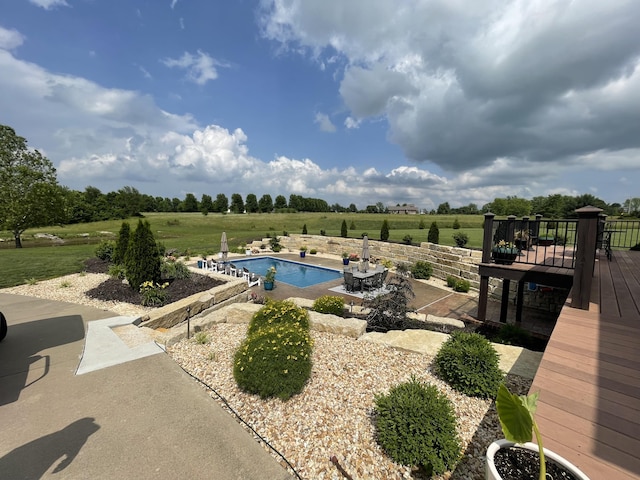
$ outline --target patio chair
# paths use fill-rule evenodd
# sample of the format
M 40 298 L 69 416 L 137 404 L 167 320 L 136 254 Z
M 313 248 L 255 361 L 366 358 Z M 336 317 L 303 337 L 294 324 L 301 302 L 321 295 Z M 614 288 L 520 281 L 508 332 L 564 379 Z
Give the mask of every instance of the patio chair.
M 248 281 L 248 287 L 259 286 L 261 285 L 261 277 L 255 274 L 256 273 L 251 273 L 250 276 L 247 281 Z
M 354 277 L 353 273 L 349 271 L 344 271 L 344 286 L 346 291 L 351 292 L 355 291 L 355 287 L 357 283 L 359 288 L 361 291 L 362 289 L 362 285 L 360 281 Z
M 230 266 L 230 270 L 229 274 L 234 277 L 237 276 L 237 270 L 238 270 L 236 266 L 232 263 L 228 266 Z
M 242 274 L 244 280 L 245 278 L 248 282 L 249 281 L 251 273 L 246 267 L 243 267 L 242 270 Z
M 379 288 L 380 280 L 381 280 L 382 272 L 377 273 L 371 277 L 367 278 L 363 281 L 362 288 L 362 289 L 366 289 L 370 291 L 375 290 Z

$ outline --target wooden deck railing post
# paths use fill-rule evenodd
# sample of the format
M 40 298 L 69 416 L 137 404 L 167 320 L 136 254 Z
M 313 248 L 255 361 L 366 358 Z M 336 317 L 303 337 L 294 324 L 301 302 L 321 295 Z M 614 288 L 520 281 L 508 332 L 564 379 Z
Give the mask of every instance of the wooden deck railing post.
M 515 215 L 511 215 L 507 217 L 508 222 L 507 223 L 506 241 L 509 242 L 513 243 L 514 242 L 515 230 L 515 223 L 516 217 Z
M 595 256 L 599 225 L 599 215 L 603 210 L 592 206 L 586 206 L 575 211 L 578 215 L 577 240 L 577 247 L 572 293 L 571 307 L 585 310 L 589 310 L 590 295 L 595 262 Z
M 491 251 L 493 244 L 493 222 L 495 214 L 488 212 L 484 216 L 484 229 L 483 236 L 482 259 L 482 263 L 490 263 L 491 259 Z M 489 278 L 488 276 L 480 276 L 479 294 L 477 319 L 481 321 L 486 320 L 486 316 L 488 296 Z

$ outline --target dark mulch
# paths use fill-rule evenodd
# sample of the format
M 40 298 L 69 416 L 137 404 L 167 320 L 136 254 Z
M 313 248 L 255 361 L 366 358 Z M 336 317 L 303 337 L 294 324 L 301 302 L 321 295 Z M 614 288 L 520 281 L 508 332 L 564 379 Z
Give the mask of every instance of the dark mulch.
M 127 283 L 115 278 L 109 278 L 97 287 L 86 292 L 86 295 L 92 298 L 107 301 L 116 301 L 138 305 L 142 304 L 142 295 L 130 287 Z M 170 281 L 165 290 L 168 296 L 168 303 L 174 302 L 192 295 L 208 290 L 224 283 L 223 281 L 217 280 L 207 276 L 196 274 L 192 274 L 190 278 L 186 279 L 177 279 Z M 108 273 L 109 262 L 95 258 L 91 258 L 85 264 L 85 271 L 89 273 Z

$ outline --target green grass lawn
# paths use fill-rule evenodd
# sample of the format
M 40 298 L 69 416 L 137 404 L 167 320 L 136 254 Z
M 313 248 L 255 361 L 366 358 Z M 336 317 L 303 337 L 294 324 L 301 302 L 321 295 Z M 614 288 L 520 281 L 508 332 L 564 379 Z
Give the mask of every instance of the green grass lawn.
M 463 231 L 469 235 L 468 248 L 481 248 L 483 215 L 451 216 L 405 215 L 314 213 L 260 214 L 210 214 L 205 216 L 200 213 L 149 213 L 144 216 L 149 222 L 156 239 L 168 249 L 177 249 L 181 252 L 195 256 L 216 254 L 219 250 L 221 234 L 226 231 L 230 249 L 243 251 L 246 244 L 267 236 L 282 235 L 286 232 L 299 235 L 306 224 L 308 234 L 320 235 L 322 229 L 327 236 L 340 236 L 342 221 L 347 221 L 348 237 L 359 238 L 365 233 L 373 240 L 379 239 L 382 223 L 386 218 L 390 227 L 390 241 L 401 242 L 406 235 L 410 235 L 414 244 L 426 241 L 431 222 L 437 221 L 440 231 L 440 243 L 444 245 L 454 245 L 452 224 L 457 217 Z M 28 279 L 42 280 L 81 271 L 84 260 L 93 256 L 96 245 L 102 240 L 111 239 L 115 240 L 122 224 L 121 219 L 83 224 L 37 228 L 27 230 L 22 237 L 23 249 L 15 249 L 11 232 L 0 231 L 0 236 L 4 241 L 0 243 L 0 288 L 26 283 Z M 64 244 L 53 246 L 50 240 L 33 238 L 36 233 L 46 233 L 56 235 L 64 240 Z M 133 231 L 137 224 L 138 218 L 127 219 Z M 424 228 L 419 228 L 422 221 Z

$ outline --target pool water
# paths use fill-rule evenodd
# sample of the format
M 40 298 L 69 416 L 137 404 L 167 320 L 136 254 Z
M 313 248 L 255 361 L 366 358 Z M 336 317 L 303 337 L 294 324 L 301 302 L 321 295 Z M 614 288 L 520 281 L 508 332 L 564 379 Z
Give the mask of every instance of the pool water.
M 276 282 L 282 282 L 299 288 L 303 288 L 325 282 L 342 278 L 342 272 L 337 270 L 304 264 L 297 262 L 271 257 L 260 257 L 256 258 L 239 260 L 233 260 L 232 263 L 240 268 L 246 268 L 257 275 L 264 276 L 270 267 L 276 267 Z

